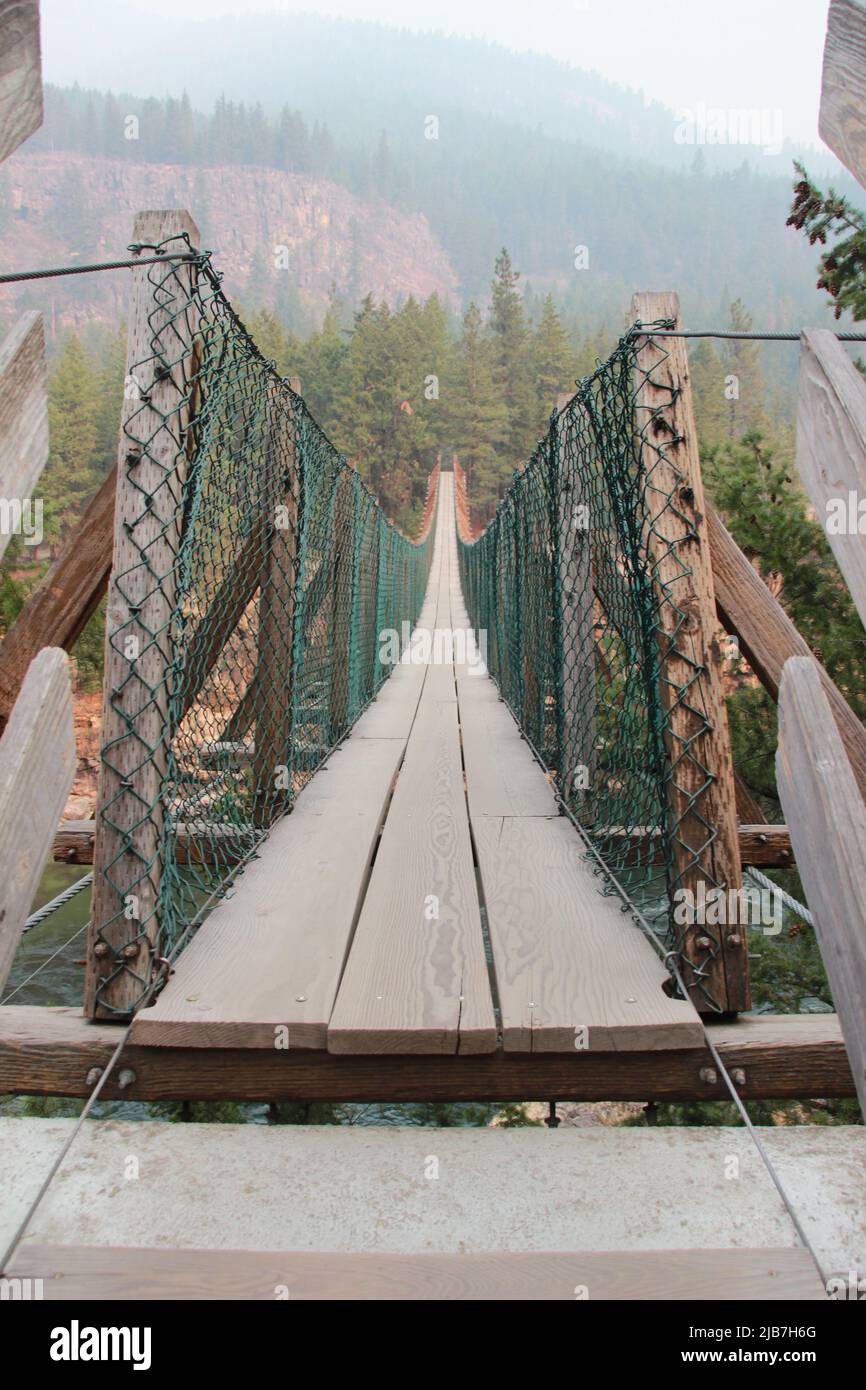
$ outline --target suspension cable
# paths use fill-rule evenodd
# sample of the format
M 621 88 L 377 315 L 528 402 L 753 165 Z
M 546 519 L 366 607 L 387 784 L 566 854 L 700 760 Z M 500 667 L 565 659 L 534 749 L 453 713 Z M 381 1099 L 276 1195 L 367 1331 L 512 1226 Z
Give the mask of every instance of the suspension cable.
M 76 275 L 171 262 L 188 263 L 201 262 L 201 253 L 193 252 L 153 256 L 153 257 L 111 261 L 75 266 L 69 266 L 0 274 L 0 284 L 10 284 L 43 279 Z
M 39 925 L 56 911 L 64 906 L 93 882 L 93 872 L 91 871 L 40 908 L 27 919 L 22 930 L 22 935 Z

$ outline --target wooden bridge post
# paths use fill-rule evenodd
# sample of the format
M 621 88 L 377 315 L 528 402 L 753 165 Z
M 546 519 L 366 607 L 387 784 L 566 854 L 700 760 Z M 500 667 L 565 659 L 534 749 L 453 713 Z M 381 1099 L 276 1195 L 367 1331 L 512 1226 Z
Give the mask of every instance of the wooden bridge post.
M 668 808 L 677 888 L 691 891 L 694 904 L 700 880 L 728 891 L 742 889 L 733 766 L 721 675 L 722 669 L 706 513 L 686 348 L 683 338 L 654 339 L 651 333 L 638 341 L 635 429 L 640 432 L 647 475 L 646 504 L 649 510 L 647 541 L 660 592 L 661 700 L 667 715 L 666 743 L 669 761 Z M 692 971 L 683 974 L 697 1008 L 707 1011 L 713 999 L 723 1012 L 749 1009 L 747 924 L 689 924 L 684 934 L 684 960 L 700 970 L 709 1000 Z M 679 328 L 679 297 L 673 293 L 641 293 L 633 296 L 632 317 L 646 323 L 671 318 Z
M 597 804 L 597 701 L 592 550 L 592 528 L 597 520 L 589 512 L 589 497 L 582 494 L 575 454 L 569 454 L 570 437 L 577 428 L 576 405 L 568 412 L 569 393 L 563 393 L 557 398 L 557 418 L 554 426 L 557 455 L 557 531 L 559 658 L 561 663 L 559 699 L 559 778 L 563 796 L 581 823 L 594 821 Z
M 345 730 L 349 710 L 351 645 L 353 636 L 352 627 L 355 517 L 352 470 L 340 468 L 335 478 L 332 517 L 331 563 L 333 570 L 332 626 L 330 648 L 331 669 L 329 675 L 329 715 L 330 737 L 332 741 Z
M 257 665 L 253 680 L 255 688 L 252 698 L 255 708 L 255 750 L 253 764 L 256 824 L 269 825 L 280 808 L 291 800 L 292 787 L 285 783 L 292 771 L 293 657 L 299 512 L 299 484 L 293 414 L 287 418 L 283 393 L 275 380 L 269 381 L 269 406 L 271 414 L 267 427 L 266 448 L 278 451 L 280 463 L 270 471 L 279 478 L 279 487 L 267 489 L 261 503 L 271 513 L 261 518 L 264 560 L 260 598 Z M 300 395 L 300 380 L 292 377 L 290 384 L 296 395 Z
M 167 628 L 176 598 L 175 563 L 180 533 L 194 343 L 198 325 L 192 301 L 180 314 L 176 297 L 166 311 L 157 307 L 147 266 L 134 270 L 128 336 L 126 379 L 119 445 L 112 569 L 107 606 L 102 739 L 109 752 L 100 769 L 94 852 L 94 880 L 85 990 L 85 1013 L 90 1017 L 119 1017 L 131 1012 L 147 981 L 158 932 L 157 908 L 161 874 L 162 809 L 160 797 L 168 756 L 166 674 L 171 658 Z M 147 247 L 186 233 L 193 248 L 198 246 L 199 230 L 187 211 L 142 211 L 135 218 L 134 241 Z M 197 268 L 177 263 L 174 272 L 181 292 L 193 292 Z M 162 374 L 152 356 L 157 345 L 175 366 Z M 133 439 L 147 441 L 146 452 L 135 448 Z

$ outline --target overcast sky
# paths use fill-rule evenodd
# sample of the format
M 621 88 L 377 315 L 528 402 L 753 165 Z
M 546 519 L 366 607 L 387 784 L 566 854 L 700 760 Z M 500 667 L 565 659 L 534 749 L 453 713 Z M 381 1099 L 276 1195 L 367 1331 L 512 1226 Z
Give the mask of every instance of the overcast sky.
M 146 0 L 148 14 L 204 18 L 230 14 L 307 11 L 323 15 L 376 20 L 396 26 L 423 30 L 436 29 L 495 40 L 511 48 L 551 54 L 581 67 L 596 69 L 609 79 L 638 89 L 674 108 L 705 106 L 782 110 L 787 137 L 816 144 L 821 64 L 828 0 L 427 0 L 304 0 Z M 66 33 L 62 55 L 52 47 L 52 15 L 59 15 L 68 0 L 42 0 L 45 77 L 49 80 L 67 81 L 72 58 Z M 112 8 L 112 36 L 122 43 L 124 14 L 143 8 L 138 0 L 116 0 Z M 80 30 L 81 52 L 86 54 L 90 41 L 86 26 Z

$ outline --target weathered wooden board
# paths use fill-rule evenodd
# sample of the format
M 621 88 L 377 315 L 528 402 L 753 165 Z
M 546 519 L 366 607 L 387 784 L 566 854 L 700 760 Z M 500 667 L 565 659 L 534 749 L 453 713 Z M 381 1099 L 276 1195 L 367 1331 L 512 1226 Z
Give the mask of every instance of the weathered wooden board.
M 513 717 L 490 679 L 483 676 L 465 675 L 459 677 L 457 685 L 464 759 L 471 816 L 474 825 L 487 817 L 544 816 L 559 817 L 559 809 L 552 788 L 530 752 Z
M 462 1053 L 492 1051 L 496 1045 L 496 1029 L 485 956 L 465 796 L 453 664 L 423 667 L 425 682 L 328 1033 L 328 1050 L 333 1053 Z M 452 476 L 441 476 L 437 529 L 430 588 L 436 599 L 433 626 L 450 626 L 451 556 L 453 521 Z
M 0 744 L 0 993 L 5 983 L 52 841 L 52 837 L 75 776 L 76 758 L 69 665 L 67 654 L 56 648 L 45 648 L 32 661 Z
M 691 1002 L 669 998 L 663 987 L 670 978 L 656 952 L 636 924 L 622 912 L 619 901 L 602 895 L 599 880 L 586 860 L 586 850 L 567 818 L 512 817 L 479 819 L 473 816 L 473 827 L 496 976 L 505 1049 L 518 1051 L 621 1050 L 665 1049 L 700 1046 L 704 1029 Z
M 39 500 L 34 491 L 48 457 L 47 373 L 43 323 L 41 314 L 31 312 L 22 316 L 0 344 L 0 498 L 4 507 L 0 519 L 0 559 L 4 553 L 13 534 L 27 534 L 41 540 L 39 518 L 34 504 Z
M 580 413 L 584 408 L 566 393 L 557 400 L 558 491 L 557 496 L 559 614 L 559 639 L 562 655 L 561 692 L 561 782 L 570 808 L 582 822 L 593 818 L 597 771 L 597 691 L 593 564 L 594 517 L 590 514 L 591 501 L 577 467 L 578 452 L 576 441 Z
M 332 1052 L 423 1052 L 490 1051 L 496 1046 L 496 1033 L 483 942 L 463 783 L 456 704 L 426 700 L 423 696 L 382 836 L 364 905 L 329 1028 L 328 1049 Z
M 796 455 L 797 467 L 864 624 L 866 620 L 866 383 L 832 331 L 817 329 L 804 329 L 801 336 Z M 859 507 L 863 503 L 862 527 Z
M 863 1114 L 866 1119 L 866 907 L 862 890 L 866 873 L 866 808 L 832 718 L 817 665 L 812 659 L 792 658 L 785 666 L 779 696 L 779 741 L 776 758 L 777 784 L 790 829 L 799 872 L 816 925 L 817 938 L 841 1024 Z
M 238 824 L 210 822 L 202 819 L 178 823 L 174 843 L 176 863 L 180 865 L 189 863 L 233 865 L 246 857 L 255 828 L 250 824 Z M 87 864 L 93 863 L 95 832 L 95 820 L 63 821 L 54 835 L 53 857 L 56 862 Z
M 812 657 L 810 649 L 786 613 L 724 525 L 711 503 L 707 502 L 707 518 L 718 614 L 725 630 L 738 636 L 742 653 L 773 699 L 777 699 L 783 666 L 790 656 Z M 840 691 L 821 667 L 821 681 L 862 793 L 866 796 L 866 731 Z
M 17 618 L 9 628 L 0 646 L 0 729 L 5 725 L 30 661 L 45 646 L 58 646 L 70 652 L 106 591 L 111 562 L 116 473 L 113 469 L 62 546 L 50 568 L 33 590 Z
M 4 160 L 42 124 L 43 116 L 39 0 L 0 0 L 0 161 Z
M 128 334 L 126 376 L 138 389 L 125 391 L 119 439 L 112 572 L 107 609 L 103 709 L 103 743 L 112 747 L 111 759 L 103 760 L 100 773 L 91 926 L 88 937 L 85 1007 L 92 1016 L 112 1012 L 116 1018 L 132 1011 L 148 981 L 151 955 L 158 931 L 162 790 L 168 753 L 164 737 L 167 671 L 170 657 L 166 642 L 151 639 L 167 629 L 176 593 L 176 557 L 183 517 L 179 501 L 183 455 L 178 454 L 178 438 L 184 439 L 189 419 L 197 314 L 193 298 L 181 310 L 171 294 L 157 302 L 147 266 L 132 271 L 133 287 Z M 198 228 L 184 210 L 138 212 L 134 223 L 133 241 L 144 248 L 186 234 L 192 247 L 199 244 Z M 176 292 L 191 294 L 197 272 L 194 266 L 175 267 Z M 159 374 L 155 351 L 165 351 L 169 342 L 175 366 L 171 374 Z M 125 918 L 130 895 L 136 903 L 136 921 Z M 147 441 L 146 450 L 132 448 L 133 439 Z M 143 818 L 142 807 L 153 809 Z
M 291 814 L 275 825 L 259 857 L 240 877 L 230 897 L 213 911 L 178 961 L 175 973 L 154 1006 L 141 1011 L 133 1024 L 133 1041 L 151 1046 L 291 1049 L 325 1047 L 326 1031 L 379 830 L 402 751 L 400 741 L 364 739 L 347 741 L 302 791 Z
M 110 1074 L 104 1093 L 106 1099 L 148 1100 L 213 1099 L 269 1101 L 392 1101 L 659 1100 L 730 1099 L 706 1046 L 668 1051 L 535 1053 L 498 1052 L 484 1055 L 331 1056 L 323 1051 L 195 1047 L 154 1049 L 129 1042 L 123 1052 L 123 1066 Z M 709 1034 L 727 1068 L 743 1071 L 739 1090 L 744 1099 L 851 1096 L 856 1093 L 836 1014 L 814 1015 L 741 1016 L 734 1022 L 709 1023 Z M 110 1023 L 90 1023 L 77 1009 L 8 1005 L 0 1008 L 0 1093 L 88 1096 L 94 1073 L 106 1066 L 117 1046 L 118 1030 Z M 119 1080 L 122 1071 L 133 1073 L 121 1090 Z
M 767 820 L 755 796 L 748 785 L 734 766 L 734 778 L 737 816 L 740 823 L 757 824 Z
M 272 1300 L 284 1289 L 293 1302 L 317 1300 L 390 1301 L 573 1301 L 582 1286 L 594 1300 L 820 1300 L 826 1296 L 810 1254 L 803 1248 L 790 1248 L 584 1252 L 396 1253 L 341 1253 L 52 1245 L 27 1242 L 19 1246 L 4 1274 L 12 1278 L 43 1280 L 43 1297 L 49 1301 L 178 1300 Z
M 405 742 L 411 730 L 424 682 L 424 667 L 417 665 L 401 664 L 396 667 L 376 697 L 355 725 L 351 735 L 353 739 L 380 738 L 392 738 Z
M 650 335 L 640 340 L 635 376 L 635 428 L 639 429 L 645 467 L 652 480 L 646 504 L 655 510 L 645 538 L 660 591 L 661 661 L 660 695 L 667 708 L 666 748 L 676 774 L 668 779 L 669 818 L 676 831 L 672 844 L 678 887 L 694 893 L 700 881 L 736 891 L 742 883 L 737 834 L 733 767 L 721 676 L 722 670 L 705 505 L 687 356 L 683 339 L 656 340 Z M 684 979 L 699 1007 L 738 1010 L 749 1008 L 748 955 L 743 932 L 697 923 L 684 933 L 683 955 L 696 971 L 686 970 Z M 632 316 L 645 324 L 671 319 L 679 326 L 679 299 L 674 293 L 641 293 L 632 298 Z M 679 690 L 689 691 L 686 700 L 675 697 Z
M 824 51 L 819 128 L 820 136 L 862 185 L 866 186 L 866 9 L 860 0 L 831 0 Z

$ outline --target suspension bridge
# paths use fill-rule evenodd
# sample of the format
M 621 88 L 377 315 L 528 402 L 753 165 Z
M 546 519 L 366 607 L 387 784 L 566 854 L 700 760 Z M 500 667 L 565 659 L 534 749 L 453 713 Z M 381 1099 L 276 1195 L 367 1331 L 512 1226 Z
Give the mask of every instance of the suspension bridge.
M 818 1175 L 795 1131 L 758 1139 L 745 1100 L 863 1093 L 862 1034 L 849 1027 L 845 972 L 835 974 L 841 1017 L 750 1017 L 749 940 L 761 866 L 797 861 L 810 885 L 814 822 L 800 810 L 803 731 L 782 733 L 780 782 L 790 826 L 763 828 L 733 770 L 724 702 L 721 614 L 760 674 L 798 656 L 776 692 L 789 720 L 832 732 L 835 804 L 854 808 L 864 732 L 705 499 L 676 295 L 636 295 L 631 326 L 598 369 L 555 405 L 546 434 L 481 531 L 473 523 L 471 484 L 458 458 L 440 459 L 429 478 L 418 534 L 402 535 L 309 412 L 299 388 L 263 357 L 230 304 L 188 214 L 158 212 L 137 217 L 128 357 L 117 472 L 17 624 L 0 655 L 0 689 L 38 637 L 58 633 L 24 678 L 6 730 L 18 748 L 34 681 L 63 741 L 64 638 L 100 590 L 79 571 L 97 536 L 111 535 L 100 784 L 95 823 L 58 831 L 59 855 L 93 866 L 82 1010 L 0 1007 L 0 1091 L 86 1097 L 84 1118 L 29 1134 L 34 1160 L 16 1188 L 21 1216 L 8 1235 L 7 1277 L 44 1280 L 50 1295 L 272 1296 L 272 1285 L 302 1297 L 516 1297 L 569 1297 L 586 1285 L 598 1296 L 814 1297 L 858 1243 L 843 1226 L 847 1188 L 817 1202 L 828 1168 L 848 1171 L 857 1131 L 824 1131 Z M 385 1150 L 377 1133 L 285 1129 L 264 1149 L 260 1134 L 240 1140 L 245 1190 L 267 1192 L 270 1165 L 303 1170 L 273 1232 L 240 1196 L 223 1133 L 148 1123 L 82 1124 L 96 1100 L 234 1099 L 267 1101 L 546 1100 L 554 1126 L 558 1100 L 733 1099 L 747 1131 L 607 1132 L 589 1142 L 532 1148 L 506 1131 L 425 1133 Z M 85 1173 L 114 1171 L 120 1144 L 173 1169 L 96 1214 Z M 715 1174 L 710 1146 L 752 1139 L 755 1164 L 742 1190 Z M 440 1214 L 405 1192 L 429 1157 L 453 1175 Z M 684 1235 L 675 1202 L 658 1202 L 652 1185 L 663 1179 L 680 1193 L 699 1190 L 706 1214 Z M 360 1188 L 340 1198 L 338 1226 L 313 1211 L 318 1183 L 332 1193 L 350 1163 Z M 414 1214 L 402 1240 L 375 1234 L 404 1198 Z M 564 1194 L 584 1171 L 590 1196 L 572 1210 Z M 464 1223 L 467 1243 L 444 1237 L 438 1221 Z M 785 759 L 801 759 L 792 785 Z

